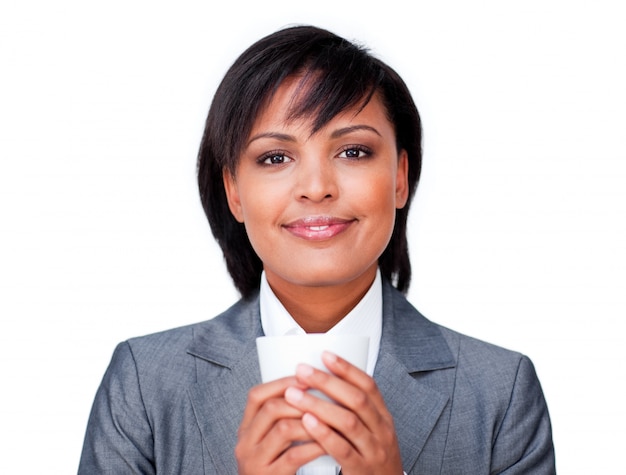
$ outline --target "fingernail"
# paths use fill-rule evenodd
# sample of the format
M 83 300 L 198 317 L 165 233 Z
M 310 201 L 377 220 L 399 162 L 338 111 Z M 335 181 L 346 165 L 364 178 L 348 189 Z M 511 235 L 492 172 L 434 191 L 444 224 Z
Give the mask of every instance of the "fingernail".
M 303 396 L 303 391 L 297 388 L 293 387 L 290 387 L 286 389 L 285 394 L 285 399 L 289 402 L 296 403 L 302 400 Z
M 302 417 L 302 422 L 305 427 L 311 429 L 315 428 L 318 425 L 318 421 L 316 417 L 309 413 L 305 413 Z
M 313 367 L 310 366 L 306 364 L 298 364 L 297 368 L 296 369 L 296 374 L 301 377 L 306 378 L 312 375 L 314 370 Z
M 324 351 L 322 356 L 324 361 L 330 364 L 334 364 L 337 360 L 337 356 L 335 354 L 328 351 Z

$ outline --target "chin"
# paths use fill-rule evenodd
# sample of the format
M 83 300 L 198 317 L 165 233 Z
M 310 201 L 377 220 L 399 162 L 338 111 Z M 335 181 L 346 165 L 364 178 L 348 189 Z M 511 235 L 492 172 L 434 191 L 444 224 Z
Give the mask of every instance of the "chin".
M 345 266 L 335 261 L 332 265 L 315 268 L 314 269 L 308 268 L 306 272 L 293 273 L 293 269 L 289 272 L 279 275 L 279 278 L 288 281 L 291 285 L 295 285 L 305 287 L 331 287 L 344 285 L 356 281 L 370 270 L 373 266 L 368 266 L 362 269 L 349 269 Z

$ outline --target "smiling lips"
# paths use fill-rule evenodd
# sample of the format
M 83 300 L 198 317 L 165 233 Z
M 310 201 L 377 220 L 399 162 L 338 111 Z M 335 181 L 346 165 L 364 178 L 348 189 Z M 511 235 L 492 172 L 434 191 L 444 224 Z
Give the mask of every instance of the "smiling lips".
M 295 236 L 308 240 L 318 241 L 330 239 L 346 230 L 355 220 L 343 219 L 327 216 L 311 216 L 293 221 L 283 226 L 288 231 Z

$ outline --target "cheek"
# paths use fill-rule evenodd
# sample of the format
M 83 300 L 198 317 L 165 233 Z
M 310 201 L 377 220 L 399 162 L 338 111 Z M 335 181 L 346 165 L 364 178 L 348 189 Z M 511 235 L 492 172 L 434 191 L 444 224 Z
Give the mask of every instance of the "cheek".
M 367 186 L 361 185 L 361 210 L 364 215 L 368 216 L 368 225 L 367 230 L 368 242 L 363 245 L 371 248 L 373 252 L 382 253 L 388 244 L 393 232 L 396 217 L 395 180 L 382 172 L 378 179 L 369 181 Z
M 263 186 L 263 183 L 258 180 L 248 180 L 244 179 L 239 182 L 239 193 L 243 217 L 246 224 L 258 220 L 271 212 L 271 203 L 276 202 L 276 191 L 269 187 Z
M 259 255 L 263 250 L 259 248 L 275 242 L 274 234 L 277 228 L 275 224 L 279 221 L 285 201 L 284 191 L 277 186 L 268 186 L 261 180 L 242 180 L 240 183 L 240 196 L 243 221 L 246 231 L 253 247 Z
M 395 181 L 391 179 L 387 173 L 382 172 L 373 177 L 369 176 L 367 180 L 355 180 L 351 187 L 353 191 L 353 200 L 362 208 L 363 212 L 376 213 L 380 218 L 388 214 L 392 219 L 395 218 Z

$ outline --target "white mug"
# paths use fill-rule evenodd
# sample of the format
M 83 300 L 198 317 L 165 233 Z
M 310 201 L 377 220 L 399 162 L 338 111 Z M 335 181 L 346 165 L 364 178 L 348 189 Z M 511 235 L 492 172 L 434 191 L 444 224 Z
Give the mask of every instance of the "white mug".
M 297 364 L 304 363 L 324 371 L 328 371 L 324 365 L 321 358 L 323 351 L 329 351 L 348 361 L 355 366 L 365 371 L 367 366 L 369 342 L 369 337 L 360 335 L 344 334 L 330 334 L 313 333 L 309 334 L 280 336 L 269 336 L 258 337 L 256 341 L 262 379 L 263 383 L 284 377 L 295 375 Z
M 328 372 L 321 358 L 323 351 L 328 351 L 346 360 L 366 372 L 369 344 L 369 337 L 359 335 L 343 334 L 313 334 L 258 337 L 256 341 L 262 379 L 263 382 L 269 382 L 280 378 L 295 375 L 297 364 L 304 363 L 321 370 Z M 337 464 L 331 456 L 322 456 L 305 465 L 305 467 L 313 469 L 331 466 Z M 316 391 L 310 391 L 314 395 L 327 399 L 324 395 Z

